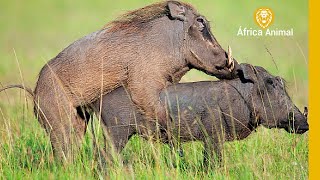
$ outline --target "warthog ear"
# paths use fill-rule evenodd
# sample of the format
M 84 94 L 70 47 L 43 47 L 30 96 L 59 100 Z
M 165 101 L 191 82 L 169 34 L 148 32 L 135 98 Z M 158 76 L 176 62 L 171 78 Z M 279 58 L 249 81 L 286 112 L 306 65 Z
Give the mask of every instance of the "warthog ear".
M 181 5 L 177 2 L 171 1 L 168 2 L 168 7 L 170 14 L 170 15 L 173 19 L 177 19 L 183 21 L 187 20 L 186 19 L 185 14 L 185 7 Z
M 250 83 L 254 83 L 256 78 L 256 71 L 252 65 L 243 63 L 240 65 L 240 69 L 238 70 L 238 74 L 240 78 L 241 81 L 245 83 L 250 82 Z

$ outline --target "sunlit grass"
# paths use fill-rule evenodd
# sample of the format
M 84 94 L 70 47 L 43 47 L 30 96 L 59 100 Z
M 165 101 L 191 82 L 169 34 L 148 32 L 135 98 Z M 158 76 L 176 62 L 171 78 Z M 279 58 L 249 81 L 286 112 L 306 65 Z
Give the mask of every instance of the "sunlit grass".
M 205 172 L 201 167 L 202 163 L 202 144 L 198 142 L 192 142 L 184 144 L 185 157 L 175 159 L 178 164 L 177 168 L 172 167 L 172 158 L 169 157 L 170 149 L 167 145 L 152 143 L 136 136 L 131 139 L 123 151 L 118 157 L 118 162 L 108 166 L 104 170 L 100 169 L 94 157 L 95 151 L 92 146 L 92 137 L 90 127 L 87 134 L 81 152 L 74 163 L 65 165 L 59 164 L 53 160 L 52 150 L 48 136 L 33 115 L 31 103 L 26 104 L 23 91 L 12 90 L 0 93 L 0 179 L 96 179 L 102 177 L 108 177 L 112 179 L 221 179 L 308 179 L 308 134 L 300 135 L 289 134 L 282 130 L 260 128 L 243 141 L 227 142 L 224 147 L 224 153 L 225 159 L 222 167 Z M 232 0 L 220 1 L 201 1 L 189 0 L 195 7 L 211 21 L 212 31 L 224 49 L 229 45 L 233 48 L 233 56 L 240 62 L 245 62 L 262 66 L 273 74 L 282 76 L 287 80 L 288 90 L 294 102 L 300 108 L 308 105 L 308 71 L 307 66 L 308 50 L 307 41 L 308 3 L 301 1 L 278 1 L 236 2 Z M 16 60 L 18 58 L 24 82 L 27 86 L 34 87 L 39 72 L 42 66 L 65 47 L 75 40 L 102 27 L 106 23 L 125 11 L 140 7 L 155 1 L 151 0 L 125 1 L 110 1 L 106 0 L 88 1 L 73 1 L 67 0 L 45 1 L 36 0 L 26 1 L 13 0 L 1 2 L 0 13 L 0 82 L 4 85 L 22 82 Z M 267 37 L 236 37 L 239 26 L 256 27 L 253 21 L 252 15 L 255 9 L 262 6 L 270 6 L 276 14 L 273 27 L 286 28 L 294 28 L 294 37 L 287 38 Z M 183 77 L 182 81 L 194 81 L 215 79 L 200 72 L 193 70 Z M 272 53 L 273 60 L 266 48 Z
M 105 165 L 103 172 L 99 167 L 97 161 L 94 157 L 96 153 L 92 146 L 92 140 L 91 127 L 86 135 L 81 152 L 77 157 L 74 163 L 63 165 L 53 160 L 52 149 L 48 138 L 44 132 L 39 126 L 36 119 L 29 117 L 32 125 L 25 121 L 20 124 L 20 129 L 15 131 L 8 139 L 4 139 L 1 143 L 0 158 L 1 162 L 0 169 L 0 174 L 4 177 L 9 177 L 14 179 L 28 177 L 29 179 L 40 178 L 48 178 L 52 177 L 59 178 L 78 178 L 93 179 L 99 176 L 114 178 L 167 178 L 179 178 L 183 179 L 188 178 L 208 178 L 255 179 L 260 178 L 267 179 L 272 178 L 289 179 L 293 178 L 300 179 L 306 179 L 308 176 L 308 142 L 307 134 L 301 135 L 288 134 L 283 130 L 260 128 L 246 139 L 241 141 L 229 142 L 224 145 L 224 155 L 225 159 L 221 167 L 207 172 L 202 169 L 202 153 L 203 147 L 200 142 L 190 142 L 182 145 L 185 155 L 183 158 L 176 155 L 174 160 L 170 158 L 170 150 L 169 146 L 159 143 L 150 142 L 137 136 L 132 137 L 132 138 L 120 155 L 115 155 L 116 158 L 115 163 Z M 172 162 L 178 162 L 178 167 L 172 168 Z

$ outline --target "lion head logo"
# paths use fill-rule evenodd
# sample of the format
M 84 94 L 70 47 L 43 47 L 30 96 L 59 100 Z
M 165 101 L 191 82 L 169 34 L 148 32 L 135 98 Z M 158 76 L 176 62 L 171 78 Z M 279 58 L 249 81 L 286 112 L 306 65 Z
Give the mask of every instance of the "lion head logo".
M 255 12 L 254 17 L 257 23 L 260 27 L 264 29 L 266 28 L 272 23 L 273 19 L 274 19 L 272 10 L 269 8 L 258 8 Z

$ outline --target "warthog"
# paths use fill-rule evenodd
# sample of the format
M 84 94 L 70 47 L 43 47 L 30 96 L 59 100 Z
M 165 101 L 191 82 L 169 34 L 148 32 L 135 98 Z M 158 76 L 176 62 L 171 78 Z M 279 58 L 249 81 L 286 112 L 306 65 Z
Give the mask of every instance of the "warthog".
M 41 70 L 34 92 L 34 111 L 40 122 L 50 135 L 51 142 L 56 156 L 61 158 L 68 157 L 70 146 L 75 138 L 75 145 L 83 136 L 86 130 L 87 121 L 78 114 L 82 107 L 93 102 L 103 94 L 107 94 L 121 85 L 126 87 L 134 103 L 145 116 L 153 120 L 157 117 L 160 124 L 166 126 L 165 108 L 160 104 L 159 97 L 161 90 L 181 78 L 190 68 L 195 68 L 220 78 L 233 78 L 237 64 L 219 44 L 211 32 L 208 22 L 205 17 L 199 14 L 191 5 L 176 1 L 166 1 L 157 3 L 132 11 L 109 23 L 102 29 L 92 33 L 74 42 L 47 63 Z
M 41 70 L 34 92 L 34 111 L 40 122 L 49 134 L 55 154 L 61 158 L 68 156 L 72 137 L 78 142 L 82 138 L 86 130 L 87 122 L 85 118 L 79 114 L 81 107 L 90 104 L 102 95 L 110 92 L 120 86 L 126 87 L 134 103 L 144 115 L 150 119 L 158 118 L 159 123 L 165 126 L 166 122 L 165 108 L 160 104 L 159 95 L 162 89 L 171 84 L 180 80 L 183 75 L 191 68 L 195 68 L 220 78 L 234 78 L 238 64 L 231 56 L 231 50 L 228 54 L 219 44 L 211 32 L 208 21 L 201 15 L 191 5 L 176 1 L 167 1 L 157 3 L 132 11 L 109 23 L 102 29 L 92 33 L 74 42 L 47 63 Z
M 308 130 L 307 115 L 303 115 L 291 100 L 286 91 L 283 79 L 269 74 L 264 68 L 247 64 L 241 64 L 240 79 L 187 83 L 183 83 L 171 86 L 162 91 L 160 97 L 161 101 L 165 103 L 172 121 L 166 132 L 167 135 L 171 134 L 172 139 L 183 142 L 197 140 L 204 142 L 204 164 L 207 165 L 209 160 L 213 160 L 215 158 L 208 158 L 215 155 L 219 162 L 221 159 L 221 148 L 224 142 L 244 139 L 260 125 L 270 128 L 283 128 L 287 131 L 301 134 Z M 138 134 L 145 136 L 155 133 L 155 125 L 149 125 L 150 121 L 146 121 L 144 117 L 137 109 L 130 99 L 124 88 L 119 88 L 102 97 L 102 103 L 99 99 L 93 105 L 97 115 L 101 113 L 101 117 L 104 127 L 104 131 L 109 134 L 116 149 L 119 153 L 133 134 Z M 168 137 L 162 137 L 167 143 Z

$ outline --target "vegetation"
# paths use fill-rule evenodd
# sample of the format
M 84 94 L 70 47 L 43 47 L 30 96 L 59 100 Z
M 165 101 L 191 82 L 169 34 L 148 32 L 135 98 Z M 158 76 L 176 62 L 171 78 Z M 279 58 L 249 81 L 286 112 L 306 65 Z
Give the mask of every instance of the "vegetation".
M 166 145 L 150 142 L 136 136 L 131 139 L 120 156 L 116 155 L 114 162 L 101 169 L 94 157 L 98 154 L 92 146 L 92 132 L 90 127 L 87 133 L 81 150 L 74 163 L 64 165 L 53 160 L 52 150 L 48 136 L 42 128 L 32 113 L 32 103 L 23 91 L 9 90 L 0 94 L 0 179 L 56 179 L 94 179 L 98 178 L 125 179 L 133 178 L 142 179 L 308 179 L 308 133 L 301 135 L 288 134 L 285 130 L 260 128 L 245 140 L 226 143 L 224 150 L 225 160 L 220 168 L 213 168 L 208 171 L 202 170 L 202 145 L 198 142 L 191 142 L 182 145 L 186 156 L 181 158 L 177 155 L 172 159 L 170 155 L 170 148 Z M 308 70 L 307 66 L 308 52 L 308 23 L 308 3 L 303 1 L 269 1 L 241 2 L 229 0 L 221 1 L 203 1 L 189 0 L 196 8 L 210 20 L 213 33 L 225 50 L 229 44 L 232 48 L 234 57 L 240 62 L 245 62 L 265 67 L 273 74 L 284 77 L 287 81 L 288 91 L 294 102 L 301 109 L 308 104 Z M 25 1 L 14 0 L 10 1 L 1 1 L 0 32 L 0 79 L 1 85 L 23 83 L 27 86 L 34 87 L 39 72 L 42 66 L 65 47 L 75 40 L 102 27 L 106 23 L 122 13 L 154 2 L 153 0 L 117 1 L 104 0 L 88 1 L 81 0 L 77 1 L 64 0 L 46 1 L 35 0 Z M 237 36 L 239 27 L 258 29 L 253 18 L 253 13 L 259 7 L 270 7 L 276 15 L 270 29 L 294 29 L 294 37 L 249 37 Z M 214 80 L 214 78 L 197 71 L 193 70 L 183 77 L 182 81 Z M 95 120 L 95 127 L 99 129 L 98 122 Z M 176 161 L 177 167 L 173 167 L 172 163 Z

